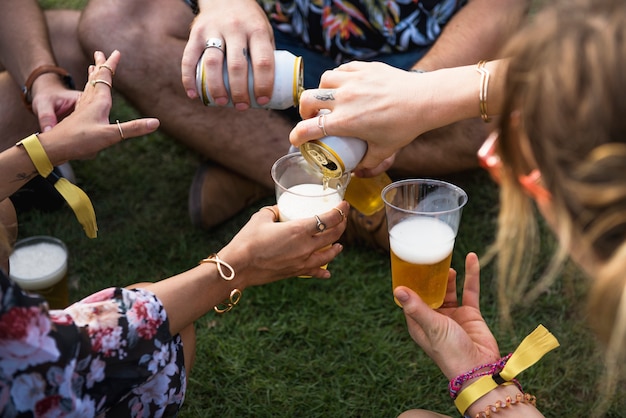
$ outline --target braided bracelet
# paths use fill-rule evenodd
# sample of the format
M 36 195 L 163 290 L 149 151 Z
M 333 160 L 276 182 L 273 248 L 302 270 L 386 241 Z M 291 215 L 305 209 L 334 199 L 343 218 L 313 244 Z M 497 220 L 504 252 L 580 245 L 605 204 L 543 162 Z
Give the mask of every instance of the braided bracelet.
M 454 402 L 461 415 L 464 415 L 468 408 L 475 402 L 494 389 L 501 385 L 508 385 L 514 383 L 514 379 L 518 374 L 534 364 L 542 358 L 546 353 L 559 346 L 558 340 L 543 326 L 539 325 L 534 331 L 525 338 L 507 361 L 502 370 L 490 376 L 486 375 L 477 379 L 458 393 Z
M 478 366 L 467 372 L 456 377 L 449 382 L 449 392 L 452 399 L 456 399 L 461 389 L 463 384 L 469 380 L 488 375 L 492 376 L 500 373 L 513 353 L 511 353 L 506 356 L 493 363 L 489 363 Z M 512 379 L 512 382 L 516 384 L 520 391 L 523 392 L 521 385 L 516 379 Z M 486 368 L 488 370 L 478 373 L 478 372 Z
M 198 264 L 215 263 L 218 271 L 221 278 L 227 281 L 233 280 L 235 276 L 235 272 L 232 266 L 223 260 L 215 253 L 213 253 L 206 258 L 201 260 Z M 242 292 L 236 288 L 231 291 L 228 299 L 213 308 L 215 312 L 221 314 L 228 312 L 241 300 Z M 228 269 L 228 275 L 224 272 L 223 268 Z
M 535 407 L 536 405 L 536 397 L 527 393 L 523 394 L 519 393 L 515 396 L 515 400 L 508 396 L 505 398 L 505 402 L 500 401 L 496 401 L 494 405 L 488 405 L 484 410 L 477 413 L 473 418 L 490 418 L 493 413 L 498 413 L 501 409 L 508 408 L 514 405 L 522 404 L 523 403 L 531 405 Z

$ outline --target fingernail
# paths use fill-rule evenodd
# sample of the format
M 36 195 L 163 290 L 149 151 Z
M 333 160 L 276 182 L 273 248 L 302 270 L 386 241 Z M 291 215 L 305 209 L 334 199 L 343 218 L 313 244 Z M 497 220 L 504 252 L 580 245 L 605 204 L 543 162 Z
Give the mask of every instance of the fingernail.
M 247 110 L 249 107 L 250 106 L 246 103 L 238 103 L 234 105 L 237 110 Z
M 159 120 L 157 119 L 149 119 L 146 124 L 148 128 L 153 129 L 157 128 L 159 125 Z
M 194 99 L 198 96 L 197 95 L 196 91 L 192 89 L 188 89 L 186 93 L 189 98 Z
M 50 126 L 46 126 L 43 128 L 43 132 L 47 132 L 51 130 L 53 128 Z
M 262 96 L 256 99 L 257 104 L 263 106 L 270 102 L 270 98 L 266 96 Z
M 404 303 L 402 302 L 407 302 L 409 299 L 409 295 L 406 291 L 402 289 L 399 289 L 394 292 L 394 293 L 399 302 Z

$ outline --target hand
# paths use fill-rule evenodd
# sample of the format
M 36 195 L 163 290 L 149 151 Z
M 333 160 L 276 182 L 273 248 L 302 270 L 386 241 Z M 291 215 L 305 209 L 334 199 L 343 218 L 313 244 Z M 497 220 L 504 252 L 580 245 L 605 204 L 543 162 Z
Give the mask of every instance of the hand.
M 71 90 L 64 85 L 56 74 L 43 74 L 35 80 L 33 87 L 33 94 L 32 107 L 33 113 L 37 116 L 41 132 L 46 132 L 51 129 L 62 119 L 72 112 L 78 99 L 80 96 L 80 92 L 76 90 Z M 48 75 L 53 82 L 44 84 Z
M 277 206 L 263 208 L 253 215 L 250 220 L 233 239 L 230 243 L 219 252 L 219 256 L 232 265 L 238 276 L 245 277 L 247 286 L 259 285 L 290 277 L 301 276 L 310 276 L 320 278 L 330 278 L 330 271 L 319 267 L 328 263 L 338 255 L 343 248 L 340 244 L 334 244 L 346 229 L 349 206 L 344 200 L 334 209 L 318 215 L 322 222 L 326 223 L 326 229 L 322 232 L 317 231 L 316 218 L 309 218 L 277 223 L 276 215 L 278 211 Z
M 500 358 L 497 342 L 482 317 L 479 306 L 480 284 L 480 269 L 477 254 L 469 253 L 466 258 L 466 275 L 462 301 L 460 306 L 456 294 L 456 272 L 450 268 L 447 291 L 442 308 L 434 310 L 427 306 L 416 293 L 401 285 L 394 290 L 394 295 L 402 304 L 409 332 L 414 341 L 430 356 L 449 380 L 482 364 L 494 362 Z
M 192 24 L 189 39 L 184 50 L 182 61 L 182 82 L 189 98 L 199 97 L 196 90 L 196 66 L 205 48 L 207 38 L 217 38 L 222 40 L 222 52 L 217 48 L 208 48 L 204 56 L 204 63 L 208 88 L 216 103 L 221 106 L 226 105 L 229 100 L 227 91 L 223 81 L 223 61 L 227 58 L 230 91 L 235 109 L 242 110 L 249 108 L 251 102 L 248 92 L 248 58 L 252 59 L 252 68 L 254 75 L 254 93 L 257 103 L 264 105 L 270 101 L 274 78 L 274 47 L 273 30 L 263 9 L 253 0 L 230 0 L 226 2 L 219 0 L 207 0 L 199 2 L 200 12 Z
M 316 116 L 320 109 L 328 109 L 332 112 L 325 117 L 325 129 L 329 135 L 358 137 L 368 142 L 368 150 L 360 165 L 364 168 L 373 169 L 428 129 L 424 112 L 431 104 L 428 95 L 424 93 L 428 86 L 425 82 L 420 86 L 420 77 L 425 75 L 401 70 L 382 63 L 351 62 L 340 66 L 323 74 L 318 89 L 304 91 L 300 98 L 300 113 L 303 119 L 291 132 L 289 138 L 293 145 L 298 146 L 305 142 L 323 137 L 323 132 L 318 126 Z
M 49 157 L 55 166 L 70 160 L 93 158 L 99 151 L 121 141 L 122 137 L 120 131 L 121 127 L 125 139 L 147 134 L 157 129 L 159 125 L 159 120 L 152 118 L 139 119 L 118 124 L 109 124 L 109 114 L 112 106 L 111 89 L 106 83 L 112 84 L 112 74 L 116 69 L 120 59 L 120 52 L 115 50 L 107 60 L 103 52 L 97 51 L 94 55 L 95 65 L 90 65 L 88 81 L 76 104 L 74 111 L 51 130 L 39 135 Z M 93 84 L 97 80 L 104 80 Z

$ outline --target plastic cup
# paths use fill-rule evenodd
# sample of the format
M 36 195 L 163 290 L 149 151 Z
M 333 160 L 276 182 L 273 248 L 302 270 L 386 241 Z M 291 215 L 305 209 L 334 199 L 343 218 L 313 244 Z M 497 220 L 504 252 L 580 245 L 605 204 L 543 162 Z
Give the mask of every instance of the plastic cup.
M 392 289 L 402 285 L 411 288 L 432 308 L 439 308 L 443 303 L 447 287 L 448 276 L 454 244 L 461 218 L 462 210 L 468 199 L 467 194 L 459 187 L 443 181 L 426 179 L 410 179 L 392 183 L 383 189 L 382 196 L 385 204 L 390 244 L 392 283 Z M 394 297 L 396 304 L 401 305 Z
M 46 299 L 51 309 L 61 309 L 69 306 L 68 271 L 68 251 L 66 245 L 59 239 L 49 236 L 34 236 L 17 241 L 9 258 L 9 275 L 22 289 L 40 294 Z

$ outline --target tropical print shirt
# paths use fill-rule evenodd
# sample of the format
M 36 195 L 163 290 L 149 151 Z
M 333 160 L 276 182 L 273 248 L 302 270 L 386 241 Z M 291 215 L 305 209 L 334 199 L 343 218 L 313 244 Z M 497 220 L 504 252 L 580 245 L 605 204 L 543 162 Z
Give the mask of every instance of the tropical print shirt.
M 468 0 L 256 0 L 263 8 L 274 28 L 298 39 L 310 48 L 332 57 L 338 62 L 354 59 L 370 59 L 380 54 L 390 54 L 431 47 L 437 39 L 446 23 L 466 4 Z M 196 0 L 184 0 L 198 13 Z
M 48 305 L 40 296 L 27 293 L 0 271 L 0 417 L 131 417 L 144 418 L 176 416 L 184 399 L 185 387 L 185 372 L 181 337 L 170 335 L 166 314 L 160 301 L 149 291 L 112 288 L 103 290 L 63 310 L 48 310 Z

